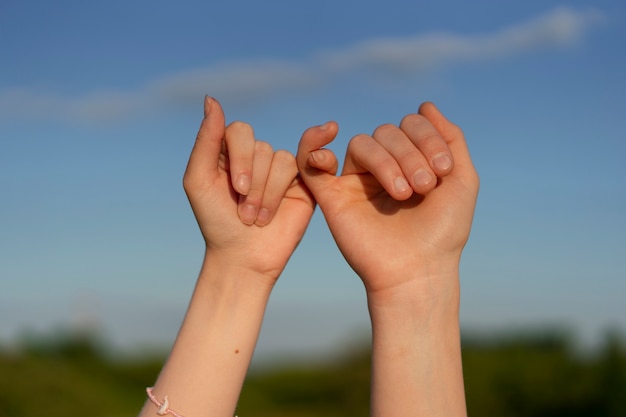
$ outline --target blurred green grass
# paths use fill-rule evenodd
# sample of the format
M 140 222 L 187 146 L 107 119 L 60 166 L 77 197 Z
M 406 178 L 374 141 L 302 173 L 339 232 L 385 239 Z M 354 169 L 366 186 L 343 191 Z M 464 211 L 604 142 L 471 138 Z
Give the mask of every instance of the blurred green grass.
M 626 416 L 626 348 L 619 334 L 608 333 L 602 347 L 591 354 L 581 354 L 570 337 L 560 330 L 542 330 L 489 337 L 464 337 L 463 350 L 467 400 L 469 414 L 505 417 L 621 417 Z M 137 415 L 145 399 L 145 387 L 153 384 L 165 358 L 164 354 L 147 353 L 130 358 L 111 355 L 97 338 L 84 335 L 63 334 L 53 338 L 31 337 L 12 347 L 0 345 L 0 417 L 70 417 L 77 416 L 128 417 Z M 369 403 L 369 352 L 364 348 L 326 362 L 279 364 L 251 372 L 245 383 L 238 409 L 239 416 L 247 417 L 301 417 L 368 416 Z

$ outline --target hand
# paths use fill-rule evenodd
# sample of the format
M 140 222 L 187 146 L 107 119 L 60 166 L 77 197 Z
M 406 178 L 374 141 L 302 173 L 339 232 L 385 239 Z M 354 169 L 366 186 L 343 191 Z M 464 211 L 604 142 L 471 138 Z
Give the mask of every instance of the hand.
M 424 289 L 439 285 L 434 275 L 443 275 L 442 269 L 458 267 L 459 256 L 468 238 L 479 184 L 478 177 L 470 158 L 462 131 L 446 119 L 433 104 L 424 103 L 418 113 L 405 116 L 399 127 L 384 125 L 375 130 L 372 136 L 360 135 L 353 138 L 348 147 L 342 176 L 335 176 L 338 164 L 335 155 L 322 147 L 332 141 L 337 133 L 337 125 L 332 122 L 308 129 L 302 136 L 297 156 L 298 167 L 304 180 L 320 206 L 336 242 L 347 261 L 363 280 L 369 294 L 401 289 L 408 283 L 419 281 Z
M 206 243 L 207 255 L 224 262 L 264 275 L 272 285 L 276 280 L 305 231 L 314 209 L 314 202 L 307 188 L 297 176 L 296 159 L 287 151 L 274 152 L 269 144 L 255 140 L 252 128 L 245 123 L 236 122 L 226 127 L 223 110 L 217 100 L 207 97 L 205 101 L 205 114 L 184 177 L 184 187 Z

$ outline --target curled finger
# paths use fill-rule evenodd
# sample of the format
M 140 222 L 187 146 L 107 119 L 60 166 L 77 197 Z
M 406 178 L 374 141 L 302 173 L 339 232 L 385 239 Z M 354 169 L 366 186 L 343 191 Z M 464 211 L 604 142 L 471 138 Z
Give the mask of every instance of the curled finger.
M 255 224 L 259 226 L 263 226 L 271 222 L 272 219 L 278 210 L 281 203 L 287 191 L 293 182 L 298 172 L 296 161 L 294 156 L 287 151 L 279 150 L 274 153 L 271 163 L 271 167 L 268 174 L 262 199 Z
M 400 166 L 394 157 L 379 143 L 373 137 L 362 134 L 356 136 L 350 141 L 347 151 L 342 175 L 371 173 L 385 190 L 396 200 L 406 200 L 413 194 L 413 190 L 405 176 Z
M 229 163 L 232 186 L 239 194 L 244 195 L 248 194 L 251 185 L 252 177 L 252 171 L 255 149 L 255 141 L 253 129 L 248 123 L 237 121 L 230 124 L 226 129 L 224 137 Z
M 257 218 L 265 190 L 269 172 L 272 164 L 273 150 L 269 143 L 260 141 L 256 141 L 254 145 L 254 153 L 252 165 L 252 171 L 250 179 L 249 192 L 245 195 L 240 195 L 239 200 L 239 205 L 238 209 L 240 218 L 242 222 L 249 225 L 254 224 Z
M 445 139 L 427 118 L 420 114 L 411 114 L 404 117 L 400 124 L 400 128 L 425 157 L 434 173 L 440 177 L 447 175 L 452 171 L 454 163 L 452 154 Z
M 377 128 L 373 134 L 373 138 L 396 160 L 409 183 L 415 192 L 425 194 L 434 188 L 437 183 L 437 176 L 432 170 L 426 158 L 422 153 L 399 127 L 389 124 L 385 124 Z

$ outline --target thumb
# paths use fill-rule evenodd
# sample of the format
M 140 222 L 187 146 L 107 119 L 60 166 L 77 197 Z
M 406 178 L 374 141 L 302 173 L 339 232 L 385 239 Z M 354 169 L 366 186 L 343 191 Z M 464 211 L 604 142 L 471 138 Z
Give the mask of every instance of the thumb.
M 328 187 L 335 178 L 338 167 L 337 159 L 333 152 L 322 148 L 334 140 L 338 132 L 338 125 L 334 122 L 328 122 L 320 126 L 311 127 L 304 132 L 299 143 L 296 159 L 300 175 L 318 202 L 323 195 L 324 188 Z
M 217 172 L 220 154 L 225 128 L 225 119 L 222 107 L 218 101 L 206 95 L 204 103 L 204 118 L 199 129 L 187 167 L 185 176 L 187 180 L 193 182 L 198 181 L 202 182 L 206 179 L 206 175 L 213 175 Z

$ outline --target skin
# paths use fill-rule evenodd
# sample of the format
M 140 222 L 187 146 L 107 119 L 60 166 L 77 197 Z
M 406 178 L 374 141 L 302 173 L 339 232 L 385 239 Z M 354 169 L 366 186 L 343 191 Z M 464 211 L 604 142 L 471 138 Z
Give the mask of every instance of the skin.
M 206 244 L 205 258 L 184 320 L 171 352 L 155 384 L 153 393 L 161 402 L 167 394 L 172 409 L 182 415 L 197 416 L 233 416 L 241 388 L 254 350 L 268 298 L 275 283 L 305 231 L 314 209 L 314 201 L 301 180 L 296 178 L 297 169 L 294 157 L 288 152 L 280 151 L 274 152 L 268 144 L 255 139 L 251 127 L 238 121 L 226 127 L 222 108 L 216 100 L 206 97 L 205 114 L 196 139 L 184 177 L 183 184 Z M 255 213 L 267 210 L 267 218 L 241 216 L 251 202 L 256 205 Z M 157 408 L 150 402 L 146 402 L 139 417 L 154 416 Z
M 389 292 L 419 278 L 406 276 L 407 270 L 423 274 L 433 267 L 457 261 L 468 238 L 478 189 L 478 177 L 472 164 L 461 130 L 445 119 L 432 103 L 421 105 L 419 114 L 406 116 L 401 125 L 404 129 L 387 127 L 383 135 L 378 128 L 372 136 L 360 135 L 353 138 L 349 145 L 342 174 L 336 177 L 337 161 L 332 152 L 321 148 L 333 140 L 337 132 L 337 125 L 333 122 L 306 130 L 300 143 L 297 159 L 302 176 L 321 208 L 336 241 L 345 258 L 362 279 L 369 292 Z M 398 179 L 409 182 L 414 172 L 421 169 L 436 171 L 432 162 L 427 166 L 428 160 L 442 152 L 454 155 L 454 167 L 439 173 L 439 185 L 432 184 L 426 195 L 416 193 L 424 189 L 413 184 L 411 188 L 397 188 Z M 416 143 L 433 151 L 421 153 L 415 145 L 412 153 L 390 152 L 399 139 L 409 143 Z M 407 119 L 416 120 L 420 124 L 428 124 L 428 128 L 410 129 Z
M 468 238 L 480 181 L 471 160 L 463 134 L 459 128 L 447 120 L 432 103 L 424 103 L 417 114 L 407 115 L 398 127 L 384 125 L 370 136 L 358 135 L 349 144 L 342 174 L 336 177 L 337 160 L 331 151 L 322 148 L 337 135 L 337 124 L 331 123 L 306 130 L 300 143 L 297 159 L 301 175 L 321 208 L 339 249 L 365 285 L 373 330 L 372 387 L 372 415 L 451 416 L 466 416 L 460 349 L 459 322 L 459 284 L 458 267 L 462 250 Z M 438 175 L 438 184 L 412 182 L 419 170 Z
M 268 143 L 256 140 L 251 127 L 243 122 L 235 122 L 224 128 L 224 113 L 218 102 L 208 97 L 205 102 L 205 118 L 202 123 L 183 180 L 183 184 L 206 244 L 208 255 L 236 264 L 241 268 L 266 276 L 267 284 L 273 284 L 278 277 L 303 234 L 312 215 L 315 204 L 309 192 L 300 179 L 296 179 L 297 167 L 293 156 L 287 151 L 274 151 Z M 253 216 L 244 216 L 249 205 L 253 205 Z M 258 214 L 262 212 L 268 212 L 262 219 Z
M 269 144 L 255 139 L 252 127 L 239 121 L 226 126 L 223 110 L 216 100 L 206 97 L 204 117 L 184 176 L 184 186 L 206 244 L 204 262 L 183 324 L 152 393 L 161 400 L 168 394 L 171 408 L 184 415 L 232 416 L 257 340 L 266 304 L 272 289 L 308 225 L 317 201 L 321 208 L 342 254 L 362 279 L 367 292 L 373 332 L 372 415 L 463 416 L 465 412 L 458 332 L 458 262 L 468 236 L 479 182 L 461 132 L 431 104 L 424 104 L 417 114 L 407 115 L 398 126 L 382 125 L 371 135 L 359 135 L 350 140 L 342 174 L 337 176 L 337 161 L 332 152 L 322 148 L 333 140 L 339 127 L 333 121 L 307 130 L 302 137 L 296 157 L 284 151 L 274 151 Z M 139 416 L 155 416 L 156 406 L 148 401 Z

